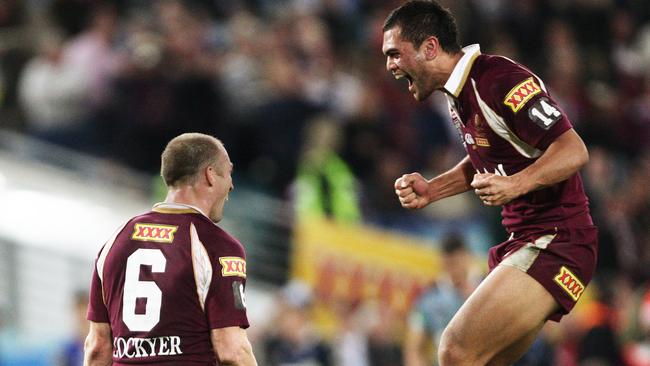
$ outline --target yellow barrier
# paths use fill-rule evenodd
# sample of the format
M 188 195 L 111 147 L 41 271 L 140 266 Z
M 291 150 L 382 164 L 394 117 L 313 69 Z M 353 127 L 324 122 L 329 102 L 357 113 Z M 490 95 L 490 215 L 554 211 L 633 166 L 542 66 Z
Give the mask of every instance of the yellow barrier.
M 403 313 L 407 311 L 413 298 L 436 277 L 440 269 L 440 259 L 437 251 L 425 242 L 410 237 L 359 226 L 342 226 L 323 220 L 299 222 L 294 237 L 294 250 L 292 260 L 292 278 L 304 281 L 313 287 L 318 300 L 326 302 L 345 302 L 354 303 L 367 300 L 376 300 L 389 304 L 391 308 L 399 313 Z

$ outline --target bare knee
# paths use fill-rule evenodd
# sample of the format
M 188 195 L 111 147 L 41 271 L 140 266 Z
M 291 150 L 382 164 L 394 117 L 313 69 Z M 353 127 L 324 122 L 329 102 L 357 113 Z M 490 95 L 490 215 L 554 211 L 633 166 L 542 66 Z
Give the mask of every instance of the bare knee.
M 461 365 L 476 365 L 478 360 L 477 357 L 479 355 L 474 354 L 474 350 L 466 345 L 453 329 L 446 328 L 442 335 L 438 349 L 438 358 L 441 366 L 447 366 L 452 365 L 456 366 Z

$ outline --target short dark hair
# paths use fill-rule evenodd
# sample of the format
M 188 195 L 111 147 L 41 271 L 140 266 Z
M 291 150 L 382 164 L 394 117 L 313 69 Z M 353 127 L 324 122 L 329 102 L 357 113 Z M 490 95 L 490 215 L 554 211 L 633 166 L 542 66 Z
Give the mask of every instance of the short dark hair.
M 448 255 L 467 250 L 463 237 L 456 233 L 452 233 L 444 237 L 441 244 L 441 252 L 446 255 Z
M 195 182 L 196 174 L 203 168 L 210 165 L 216 166 L 219 159 L 222 154 L 221 150 L 222 142 L 213 136 L 199 133 L 184 133 L 172 139 L 167 145 L 161 156 L 161 175 L 165 183 L 169 187 L 174 187 L 183 184 L 192 184 Z
M 387 17 L 384 23 L 383 33 L 397 26 L 401 27 L 401 37 L 410 42 L 417 48 L 421 45 L 424 40 L 431 36 L 437 37 L 442 49 L 449 53 L 457 53 L 462 51 L 457 39 L 458 32 L 455 19 L 449 10 L 443 7 L 435 1 L 417 0 L 413 0 L 405 3 L 392 11 Z

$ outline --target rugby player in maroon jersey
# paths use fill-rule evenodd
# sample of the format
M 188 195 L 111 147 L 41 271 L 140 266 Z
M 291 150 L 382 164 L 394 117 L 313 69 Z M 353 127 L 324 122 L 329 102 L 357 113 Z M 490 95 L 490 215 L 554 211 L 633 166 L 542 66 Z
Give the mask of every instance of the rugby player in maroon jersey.
M 156 204 L 151 211 L 131 219 L 103 246 L 97 258 L 91 286 L 88 316 L 91 324 L 85 347 L 85 365 L 257 365 L 245 329 L 249 326 L 244 295 L 246 280 L 246 259 L 243 245 L 216 224 L 222 218 L 225 201 L 233 187 L 231 175 L 233 166 L 222 143 L 214 137 L 196 133 L 187 133 L 171 139 L 162 155 L 161 174 L 168 188 L 165 202 Z
M 566 115 L 553 99 L 543 81 L 527 68 L 505 57 L 481 54 L 479 45 L 459 47 L 454 16 L 434 1 L 409 1 L 388 14 L 383 29 L 383 49 L 387 62 L 386 67 L 395 77 L 408 79 L 408 89 L 418 101 L 426 100 L 436 89 L 446 96 L 452 120 L 468 155 L 447 172 L 427 180 L 418 173 L 405 174 L 395 181 L 396 194 L 404 208 L 418 209 L 438 200 L 473 189 L 480 200 L 487 206 L 502 206 L 502 223 L 509 235 L 507 240 L 491 248 L 489 254 L 490 273 L 448 324 L 441 338 L 438 355 L 441 365 L 510 365 L 527 350 L 546 320 L 558 320 L 570 311 L 583 293 L 595 270 L 597 250 L 597 232 L 591 218 L 579 171 L 588 162 L 588 151 Z

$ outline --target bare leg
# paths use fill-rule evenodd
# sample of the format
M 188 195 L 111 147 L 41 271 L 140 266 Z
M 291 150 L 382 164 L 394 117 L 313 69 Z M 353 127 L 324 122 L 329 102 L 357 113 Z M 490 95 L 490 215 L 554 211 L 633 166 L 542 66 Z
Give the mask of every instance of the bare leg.
M 543 323 L 528 334 L 494 356 L 487 365 L 490 366 L 504 366 L 511 365 L 522 357 L 536 339 L 539 332 L 543 326 Z
M 438 353 L 441 366 L 485 365 L 499 353 L 509 351 L 523 353 L 527 348 L 524 340 L 533 339 L 547 318 L 558 306 L 553 297 L 535 280 L 523 271 L 509 266 L 501 265 L 494 269 L 469 298 L 453 318 L 443 333 Z M 515 346 L 520 340 L 522 345 Z

